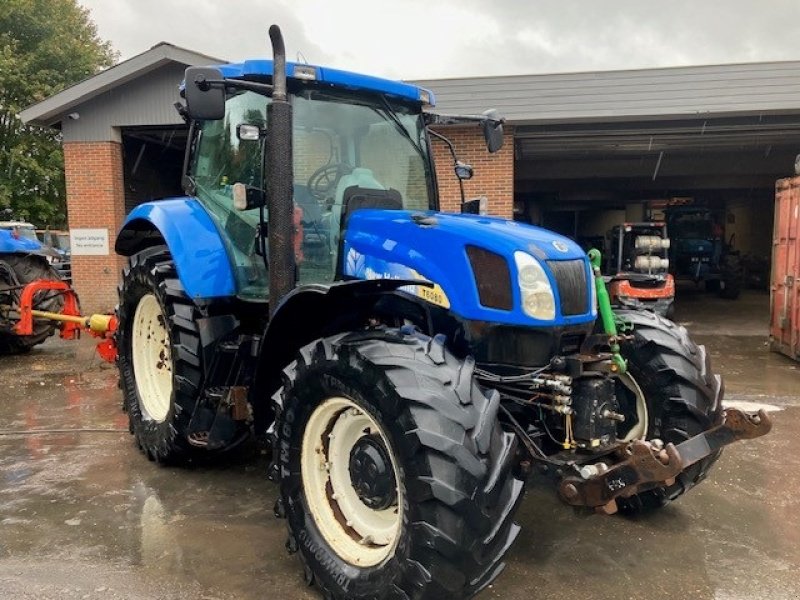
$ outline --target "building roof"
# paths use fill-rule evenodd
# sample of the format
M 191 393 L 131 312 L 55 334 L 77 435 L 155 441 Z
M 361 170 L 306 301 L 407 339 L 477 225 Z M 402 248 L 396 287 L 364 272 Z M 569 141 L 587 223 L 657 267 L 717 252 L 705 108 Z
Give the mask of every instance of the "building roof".
M 54 126 L 73 108 L 107 91 L 144 75 L 168 63 L 177 63 L 186 65 L 213 64 L 225 63 L 223 60 L 176 46 L 162 41 L 148 50 L 125 61 L 119 63 L 64 90 L 46 99 L 23 110 L 20 115 L 22 122 L 45 126 Z
M 800 112 L 800 61 L 774 62 L 573 73 L 462 78 L 414 81 L 418 84 L 435 91 L 437 98 L 437 112 L 456 114 L 477 114 L 488 108 L 497 108 L 510 122 L 522 124 L 643 119 L 679 118 L 760 113 Z
M 767 114 L 800 114 L 800 61 L 786 61 L 648 69 L 422 80 L 408 82 L 433 91 L 436 95 L 437 112 L 453 114 L 478 114 L 488 108 L 496 108 L 509 122 L 520 125 L 643 120 Z M 162 42 L 145 52 L 118 64 L 22 111 L 21 117 L 24 122 L 47 126 L 55 125 L 76 106 L 169 63 L 192 65 L 225 63 L 219 59 Z M 270 61 L 254 61 L 261 65 Z

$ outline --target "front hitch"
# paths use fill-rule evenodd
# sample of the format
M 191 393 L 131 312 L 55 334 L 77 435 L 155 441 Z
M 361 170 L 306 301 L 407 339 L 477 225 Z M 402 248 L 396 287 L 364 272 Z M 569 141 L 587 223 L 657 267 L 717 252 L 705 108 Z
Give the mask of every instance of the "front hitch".
M 559 484 L 559 494 L 566 503 L 578 507 L 587 507 L 610 514 L 617 511 L 617 498 L 626 498 L 659 484 L 672 485 L 678 475 L 692 465 L 719 451 L 725 446 L 739 440 L 752 439 L 765 435 L 771 430 L 772 423 L 765 411 L 759 410 L 757 414 L 748 413 L 732 408 L 727 408 L 722 423 L 677 445 L 670 443 L 665 446 L 657 440 L 649 441 L 636 440 L 618 449 L 615 455 L 619 462 L 609 465 L 603 462 L 581 467 L 579 475 L 566 476 Z

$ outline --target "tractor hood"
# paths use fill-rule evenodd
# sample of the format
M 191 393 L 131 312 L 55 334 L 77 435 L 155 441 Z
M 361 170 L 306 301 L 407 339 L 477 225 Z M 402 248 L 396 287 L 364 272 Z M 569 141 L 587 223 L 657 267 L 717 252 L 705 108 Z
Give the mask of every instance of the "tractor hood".
M 677 252 L 681 255 L 688 255 L 709 256 L 713 254 L 714 246 L 714 242 L 713 241 L 701 238 L 690 238 L 686 239 L 678 239 L 675 241 Z
M 361 209 L 350 216 L 345 236 L 342 266 L 345 277 L 364 279 L 418 279 L 430 281 L 434 287 L 410 286 L 405 290 L 450 310 L 461 318 L 507 324 L 551 326 L 585 323 L 595 318 L 591 270 L 585 253 L 573 241 L 540 228 L 501 219 L 480 216 L 414 211 L 394 211 Z M 555 320 L 537 320 L 522 312 L 518 272 L 514 256 L 516 252 L 527 253 L 541 264 L 555 293 L 556 315 Z M 510 300 L 506 309 L 482 305 L 480 288 L 486 291 L 487 285 Z M 490 261 L 475 265 L 475 250 Z

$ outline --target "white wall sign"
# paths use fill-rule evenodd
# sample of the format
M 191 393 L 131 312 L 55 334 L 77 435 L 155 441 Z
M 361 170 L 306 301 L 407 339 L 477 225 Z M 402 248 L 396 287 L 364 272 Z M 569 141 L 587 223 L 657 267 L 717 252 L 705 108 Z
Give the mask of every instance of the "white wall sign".
M 71 255 L 86 256 L 105 256 L 109 254 L 109 234 L 107 228 L 75 228 L 70 230 L 71 250 Z

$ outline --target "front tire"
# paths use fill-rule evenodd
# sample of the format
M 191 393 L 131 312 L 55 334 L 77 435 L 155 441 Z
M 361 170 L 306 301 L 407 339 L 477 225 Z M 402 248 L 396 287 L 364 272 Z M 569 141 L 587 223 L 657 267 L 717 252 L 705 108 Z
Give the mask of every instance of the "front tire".
M 666 443 L 678 444 L 719 424 L 723 420 L 722 401 L 724 390 L 721 377 L 713 373 L 705 347 L 696 345 L 690 338 L 686 329 L 668 320 L 647 311 L 614 311 L 621 320 L 633 326 L 632 339 L 621 344 L 621 352 L 628 364 L 628 372 L 644 394 L 648 416 L 646 439 L 660 439 Z M 704 479 L 720 455 L 720 451 L 689 467 L 680 474 L 673 485 L 656 487 L 628 498 L 618 499 L 619 508 L 623 513 L 632 514 L 657 509 L 676 499 Z
M 474 361 L 459 361 L 445 349 L 442 339 L 393 330 L 336 335 L 303 347 L 297 360 L 285 370 L 284 386 L 277 399 L 277 454 L 281 476 L 281 501 L 287 516 L 290 550 L 298 549 L 310 576 L 329 599 L 400 598 L 442 599 L 471 597 L 496 578 L 504 566 L 501 560 L 519 532 L 512 518 L 522 496 L 523 484 L 511 473 L 516 455 L 516 436 L 502 430 L 496 416 L 500 400 L 496 392 L 485 393 L 473 381 Z M 358 458 L 371 454 L 378 457 L 371 471 L 392 474 L 373 480 L 361 473 Z M 343 446 L 338 437 L 349 436 L 350 442 Z M 350 458 L 339 456 L 350 447 Z
M 129 416 L 129 427 L 143 453 L 152 460 L 165 463 L 183 462 L 193 454 L 186 435 L 202 386 L 203 374 L 194 303 L 186 295 L 177 276 L 173 261 L 166 247 L 159 246 L 147 249 L 131 257 L 119 289 L 118 324 L 118 364 L 124 407 Z

